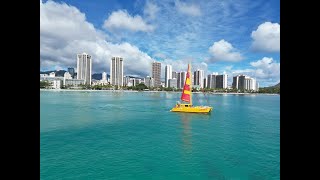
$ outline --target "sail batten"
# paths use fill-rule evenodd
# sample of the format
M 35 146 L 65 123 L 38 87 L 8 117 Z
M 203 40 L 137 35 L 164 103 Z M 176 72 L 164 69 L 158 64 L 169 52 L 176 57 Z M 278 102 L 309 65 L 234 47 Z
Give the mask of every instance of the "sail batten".
M 186 102 L 190 102 L 190 105 L 192 101 L 191 96 L 191 77 L 190 66 L 188 63 L 188 70 L 186 75 L 186 79 L 183 89 L 181 97 L 181 100 Z

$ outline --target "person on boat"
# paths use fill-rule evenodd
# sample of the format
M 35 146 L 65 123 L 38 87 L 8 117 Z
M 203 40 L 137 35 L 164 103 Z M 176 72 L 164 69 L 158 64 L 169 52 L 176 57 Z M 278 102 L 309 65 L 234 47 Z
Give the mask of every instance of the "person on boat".
M 176 106 L 177 108 L 180 107 L 180 103 L 181 102 L 177 101 Z

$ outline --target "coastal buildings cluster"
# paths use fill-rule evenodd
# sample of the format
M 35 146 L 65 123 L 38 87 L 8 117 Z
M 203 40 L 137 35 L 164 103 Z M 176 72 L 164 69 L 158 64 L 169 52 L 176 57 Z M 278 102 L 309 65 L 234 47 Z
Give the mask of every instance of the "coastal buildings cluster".
M 136 86 L 141 83 L 146 85 L 149 88 L 160 88 L 160 87 L 176 89 L 182 89 L 184 85 L 186 77 L 186 71 L 174 71 L 171 65 L 166 65 L 164 68 L 164 81 L 161 81 L 161 63 L 154 61 L 152 64 L 150 72 L 150 76 L 142 77 L 135 77 L 124 75 L 124 59 L 121 57 L 112 57 L 110 60 L 110 75 L 108 79 L 107 73 L 103 71 L 101 80 L 92 79 L 92 56 L 86 53 L 77 54 L 77 66 L 76 70 L 71 67 L 64 73 L 63 77 L 56 77 L 54 72 L 47 74 L 40 74 L 40 81 L 46 81 L 50 82 L 51 88 L 58 89 L 62 87 L 77 88 L 82 85 L 94 86 L 95 85 L 108 85 L 120 87 L 129 87 Z M 234 76 L 233 81 L 231 86 L 228 86 L 228 75 L 225 73 L 221 74 L 215 73 L 205 75 L 204 70 L 198 69 L 192 72 L 192 87 L 198 89 L 234 89 L 252 91 L 259 91 L 259 85 L 256 79 L 243 74 Z

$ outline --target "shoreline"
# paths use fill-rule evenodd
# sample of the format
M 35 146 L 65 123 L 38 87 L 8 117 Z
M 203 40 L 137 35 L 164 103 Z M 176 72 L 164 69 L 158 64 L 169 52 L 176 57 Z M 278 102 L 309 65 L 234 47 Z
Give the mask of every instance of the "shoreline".
M 138 93 L 136 92 L 151 93 L 181 93 L 181 91 L 143 91 L 125 90 L 96 90 L 78 89 L 40 89 L 40 91 L 51 91 L 55 92 L 64 91 L 72 91 L 77 92 L 81 91 L 86 92 L 133 92 Z M 232 93 L 212 92 L 206 92 L 205 94 L 223 95 L 280 95 L 280 94 L 262 93 Z M 203 92 L 193 92 L 193 94 L 203 94 Z

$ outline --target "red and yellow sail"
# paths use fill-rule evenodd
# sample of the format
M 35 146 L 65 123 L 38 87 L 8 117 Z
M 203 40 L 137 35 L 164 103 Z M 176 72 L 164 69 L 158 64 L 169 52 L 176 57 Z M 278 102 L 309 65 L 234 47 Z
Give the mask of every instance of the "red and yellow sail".
M 190 64 L 188 64 L 188 70 L 186 76 L 186 80 L 184 85 L 182 94 L 181 99 L 183 101 L 190 102 L 190 104 L 192 100 L 191 97 L 191 75 Z

